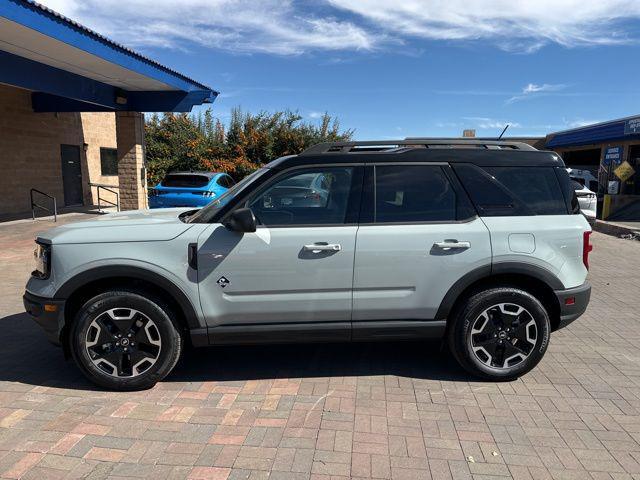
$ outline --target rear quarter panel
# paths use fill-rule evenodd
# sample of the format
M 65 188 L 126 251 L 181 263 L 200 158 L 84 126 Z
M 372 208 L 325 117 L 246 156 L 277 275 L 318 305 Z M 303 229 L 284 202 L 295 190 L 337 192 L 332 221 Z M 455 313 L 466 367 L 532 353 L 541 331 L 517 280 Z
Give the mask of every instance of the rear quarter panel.
M 591 229 L 583 215 L 539 215 L 537 216 L 490 217 L 482 218 L 490 231 L 493 254 L 493 264 L 512 262 L 528 264 L 545 269 L 558 278 L 565 288 L 577 287 L 585 282 L 587 274 L 582 258 L 583 232 Z

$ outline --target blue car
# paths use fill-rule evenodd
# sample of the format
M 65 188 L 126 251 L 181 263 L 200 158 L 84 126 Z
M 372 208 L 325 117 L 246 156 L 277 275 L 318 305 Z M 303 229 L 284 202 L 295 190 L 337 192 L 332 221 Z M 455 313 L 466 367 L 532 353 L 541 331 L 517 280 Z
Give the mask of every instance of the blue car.
M 175 172 L 166 175 L 162 181 L 149 191 L 149 208 L 180 207 L 202 207 L 221 195 L 236 183 L 227 173 L 211 172 Z

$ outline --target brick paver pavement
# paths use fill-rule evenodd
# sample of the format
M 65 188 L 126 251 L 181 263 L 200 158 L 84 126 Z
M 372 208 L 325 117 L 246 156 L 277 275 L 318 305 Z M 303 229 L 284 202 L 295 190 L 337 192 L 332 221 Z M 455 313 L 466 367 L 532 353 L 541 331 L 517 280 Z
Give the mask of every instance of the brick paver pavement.
M 587 315 L 566 329 L 553 334 L 546 358 L 531 374 L 511 383 L 478 382 L 466 376 L 437 343 L 279 346 L 218 348 L 191 352 L 170 378 L 148 391 L 133 393 L 104 392 L 92 387 L 22 312 L 21 293 L 31 265 L 31 237 L 45 223 L 0 225 L 0 322 L 2 337 L 0 360 L 0 475 L 4 478 L 53 479 L 61 478 L 242 479 L 374 478 L 413 479 L 484 479 L 512 477 L 518 479 L 640 479 L 640 243 L 594 234 L 591 279 L 595 289 Z

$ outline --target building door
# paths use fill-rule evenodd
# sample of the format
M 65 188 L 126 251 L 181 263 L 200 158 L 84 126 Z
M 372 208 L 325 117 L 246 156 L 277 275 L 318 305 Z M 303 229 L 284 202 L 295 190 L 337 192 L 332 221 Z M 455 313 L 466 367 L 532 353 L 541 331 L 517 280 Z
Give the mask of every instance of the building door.
M 629 157 L 629 162 L 636 172 L 627 182 L 633 182 L 634 188 L 629 192 L 637 195 L 640 194 L 640 145 L 630 145 L 628 159 Z
M 80 156 L 80 147 L 73 145 L 61 145 L 61 155 L 64 197 L 64 206 L 80 205 L 83 203 L 82 178 Z

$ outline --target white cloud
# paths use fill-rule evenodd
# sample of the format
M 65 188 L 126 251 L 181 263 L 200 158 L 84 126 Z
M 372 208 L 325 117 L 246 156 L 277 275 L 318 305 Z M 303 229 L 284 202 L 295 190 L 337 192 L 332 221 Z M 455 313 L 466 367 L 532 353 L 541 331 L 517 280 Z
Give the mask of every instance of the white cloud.
M 600 0 L 596 1 L 572 0 L 528 0 L 524 1 L 502 0 L 408 0 L 392 2 L 385 0 L 326 0 L 334 6 L 358 15 L 381 27 L 385 31 L 402 37 L 409 36 L 435 40 L 471 41 L 489 40 L 505 50 L 529 52 L 534 51 L 549 43 L 555 43 L 566 46 L 630 43 L 634 39 L 624 28 L 624 22 L 640 18 L 640 3 L 636 0 Z
M 629 43 L 638 39 L 630 33 L 629 22 L 640 18 L 640 0 L 601 0 L 594 2 L 579 0 L 405 0 L 394 2 L 386 0 L 322 0 L 315 2 L 296 0 L 103 0 L 41 0 L 49 7 L 122 43 L 136 48 L 159 47 L 186 50 L 195 43 L 206 47 L 241 53 L 266 53 L 284 55 L 294 55 L 312 51 L 370 51 L 389 46 L 403 45 L 403 53 L 414 48 L 406 40 L 417 39 L 491 43 L 505 50 L 524 52 L 534 51 L 550 43 L 571 47 L 575 46 Z
M 324 114 L 322 112 L 316 111 L 312 111 L 308 113 L 308 117 L 312 119 L 317 119 L 321 118 Z
M 509 128 L 519 128 L 521 127 L 520 123 L 511 121 L 504 121 L 486 117 L 463 117 L 463 119 L 473 127 L 480 129 L 502 129 L 509 125 Z
M 521 94 L 510 97 L 506 102 L 508 104 L 527 99 L 531 98 L 537 94 L 547 94 L 550 92 L 557 92 L 566 88 L 566 85 L 562 84 L 540 84 L 528 83 L 522 90 Z
M 126 2 L 119 0 L 40 0 L 49 7 L 125 45 L 135 47 L 161 47 L 186 50 L 193 43 L 212 48 L 242 53 L 253 53 L 257 52 L 286 55 L 298 54 L 313 50 L 370 50 L 384 40 L 384 36 L 374 35 L 361 26 L 329 15 L 317 16 L 300 9 L 290 0 L 130 0 Z

